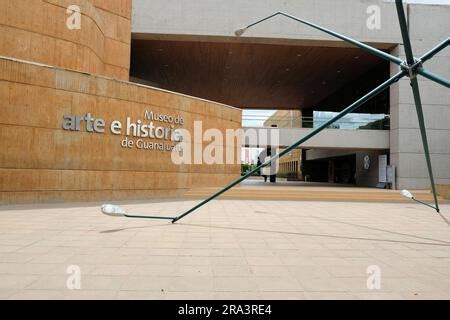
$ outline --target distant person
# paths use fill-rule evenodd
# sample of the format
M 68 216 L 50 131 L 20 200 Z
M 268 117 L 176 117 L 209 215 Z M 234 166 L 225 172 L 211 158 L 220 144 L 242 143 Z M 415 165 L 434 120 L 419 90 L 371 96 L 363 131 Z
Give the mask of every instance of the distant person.
M 261 173 L 264 178 L 264 182 L 267 182 L 267 177 L 271 175 L 271 164 L 269 164 L 261 169 Z M 270 161 L 271 157 L 267 156 L 264 160 L 265 163 L 269 161 Z
M 262 163 L 259 158 L 258 156 L 257 163 L 257 167 L 259 167 Z M 261 176 L 261 169 L 259 169 L 257 173 L 257 175 Z

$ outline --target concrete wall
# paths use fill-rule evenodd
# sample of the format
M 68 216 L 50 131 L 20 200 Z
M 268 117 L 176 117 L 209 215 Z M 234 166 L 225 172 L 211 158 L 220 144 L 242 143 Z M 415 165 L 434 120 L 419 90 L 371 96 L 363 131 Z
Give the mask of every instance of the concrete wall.
M 378 159 L 379 155 L 387 154 L 387 151 L 365 151 L 363 152 L 356 152 L 356 170 L 355 175 L 356 181 L 356 185 L 360 186 L 371 187 L 375 187 L 379 181 L 379 166 Z M 364 169 L 364 158 L 367 154 L 370 159 L 370 166 L 368 170 Z
M 302 128 L 302 114 L 301 110 L 277 110 L 274 114 L 267 119 L 263 124 L 264 127 L 292 128 Z
M 389 149 L 389 130 L 366 130 L 336 129 L 326 129 L 321 132 L 304 143 L 300 147 L 304 149 L 311 148 L 334 149 Z M 256 146 L 254 141 L 252 144 L 248 137 L 253 137 L 255 132 L 257 137 L 269 137 L 267 145 L 277 145 L 283 147 L 288 146 L 310 133 L 314 129 L 306 128 L 283 128 L 279 129 L 261 128 L 245 128 L 246 132 L 246 137 L 243 141 L 245 146 Z M 263 145 L 266 143 L 261 143 L 262 139 L 258 139 L 257 142 Z M 271 133 L 273 130 L 277 134 Z
M 174 196 L 190 187 L 221 186 L 237 178 L 240 172 L 240 163 L 233 165 L 176 165 L 171 160 L 171 153 L 152 150 L 129 149 L 120 147 L 125 134 L 113 135 L 107 128 L 104 133 L 62 130 L 63 115 L 86 115 L 89 111 L 93 117 L 105 119 L 107 126 L 115 119 L 125 123 L 128 116 L 135 120 L 142 119 L 145 110 L 176 116 L 181 115 L 185 120 L 184 128 L 192 132 L 195 119 L 203 122 L 203 129 L 216 128 L 223 132 L 227 129 L 236 129 L 241 127 L 241 110 L 211 102 L 139 85 L 81 73 L 4 58 L 0 59 L 0 204 L 58 201 L 80 201 L 134 199 L 143 199 L 155 196 L 163 197 Z M 240 161 L 240 146 L 238 145 L 232 149 Z
M 302 157 L 302 150 L 300 149 L 293 149 L 295 150 L 290 151 L 286 156 L 279 159 L 278 161 L 279 169 L 278 173 L 282 175 L 288 173 L 296 172 L 296 176 L 294 177 L 290 176 L 287 178 L 302 179 L 301 165 Z M 282 149 L 284 148 L 279 148 L 277 151 L 278 153 L 284 150 Z
M 306 151 L 306 161 L 334 158 L 350 155 L 355 155 L 355 180 L 357 186 L 371 187 L 375 187 L 379 181 L 379 173 L 378 156 L 389 153 L 387 150 L 366 150 L 362 151 L 348 150 L 327 150 L 311 149 Z M 364 169 L 364 158 L 367 154 L 370 159 L 370 164 L 369 169 Z
M 363 41 L 376 43 L 382 46 L 386 44 L 399 43 L 401 38 L 399 31 L 391 26 L 396 26 L 397 18 L 396 13 L 391 4 L 375 0 L 322 0 L 318 1 L 302 0 L 193 0 L 133 0 L 132 31 L 136 37 L 147 37 L 151 35 L 160 35 L 166 37 L 170 35 L 209 37 L 233 37 L 236 42 L 234 31 L 273 13 L 278 11 L 282 11 L 311 21 Z M 291 20 L 282 17 L 278 17 L 248 31 L 243 38 L 255 41 L 276 41 L 285 40 L 290 42 L 301 41 L 330 41 L 330 45 L 343 45 L 329 36 Z M 366 27 L 366 22 L 369 16 L 367 12 L 368 7 L 375 4 L 379 6 L 381 15 L 381 30 L 372 30 Z
M 103 75 L 128 81 L 130 64 L 131 20 L 131 0 L 0 0 L 0 56 L 12 57 L 93 74 Z M 69 30 L 66 25 L 69 15 L 65 12 L 70 5 L 78 5 L 81 10 L 81 29 Z
M 399 188 L 422 189 L 429 188 L 429 181 L 418 124 L 414 102 L 408 78 L 404 78 L 397 84 L 391 88 L 391 163 L 397 166 L 397 182 Z M 450 90 L 420 76 L 418 77 L 421 94 L 434 174 L 437 183 L 450 185 Z M 443 40 L 449 37 L 450 23 L 450 6 L 409 5 L 409 13 L 410 35 L 415 56 L 419 57 Z M 424 67 L 445 77 L 450 79 L 450 50 L 447 48 L 425 64 Z M 394 53 L 403 58 L 404 54 L 403 46 L 399 45 Z M 391 74 L 398 72 L 398 67 L 392 65 Z

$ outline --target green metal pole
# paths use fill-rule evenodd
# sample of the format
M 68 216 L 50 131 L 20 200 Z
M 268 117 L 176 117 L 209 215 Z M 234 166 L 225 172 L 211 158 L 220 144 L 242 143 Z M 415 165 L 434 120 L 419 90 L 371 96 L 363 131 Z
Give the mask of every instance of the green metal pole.
M 421 135 L 427 166 L 430 181 L 434 199 L 435 205 L 435 210 L 439 213 L 440 211 L 437 197 L 437 193 L 435 185 L 434 177 L 432 169 L 431 160 L 427 138 L 422 107 L 420 93 L 417 78 L 412 78 L 410 80 L 414 97 L 418 119 Z
M 396 0 L 396 5 L 399 21 L 403 42 L 406 59 L 408 65 L 413 65 L 415 62 L 410 41 L 408 30 L 407 23 L 404 11 L 403 6 L 402 0 Z
M 428 79 L 433 81 L 444 86 L 448 88 L 450 88 L 450 80 L 435 74 L 421 67 L 418 67 L 417 69 L 417 73 Z
M 427 203 L 417 199 L 413 197 L 412 200 L 419 203 L 429 207 L 433 209 L 437 209 L 435 207 Z
M 414 98 L 422 140 L 428 172 L 432 190 L 435 204 L 435 209 L 438 213 L 440 212 L 438 203 L 437 194 L 435 186 L 430 154 L 426 132 L 422 106 L 419 88 L 417 78 L 415 75 L 411 76 L 410 74 L 410 82 Z M 397 10 L 404 47 L 407 63 L 409 67 L 413 66 L 416 62 L 413 55 L 407 24 L 403 6 L 402 0 L 396 0 L 396 4 Z
M 417 69 L 417 73 L 418 73 L 423 76 L 448 88 L 450 88 L 450 80 L 435 74 L 427 70 L 420 66 Z M 423 63 L 430 59 L 439 52 L 446 48 L 446 47 L 450 45 L 450 38 L 448 38 L 442 42 L 432 49 L 426 53 L 421 57 L 420 56 L 420 61 Z
M 406 71 L 401 71 L 383 83 L 349 106 L 334 117 L 317 128 L 302 138 L 271 158 L 271 159 L 258 166 L 246 174 L 212 195 L 173 220 L 172 223 L 174 223 L 196 210 L 235 186 L 248 178 L 262 168 L 269 165 L 276 160 L 288 153 L 293 149 L 305 142 L 347 114 L 353 111 L 363 104 L 389 87 L 407 74 Z
M 370 52 L 375 55 L 379 57 L 387 60 L 399 65 L 403 62 L 400 58 L 391 55 L 387 53 L 377 49 L 358 41 L 343 35 L 315 24 L 299 18 L 293 16 L 282 12 L 279 13 L 286 17 L 307 25 L 324 32 L 328 34 L 338 38 L 348 43 L 350 43 L 360 48 Z
M 412 200 L 428 207 L 433 208 L 431 209 L 436 209 L 435 207 L 427 203 L 417 199 L 414 197 L 413 196 Z M 450 226 L 450 222 L 444 215 L 439 212 L 441 211 L 439 211 L 437 212 L 444 221 L 445 222 Z
M 444 49 L 448 46 L 450 45 L 450 37 L 445 40 L 429 51 L 423 55 L 420 59 L 423 63 L 424 62 L 430 59 L 439 52 Z
M 170 217 L 152 216 L 147 216 L 135 215 L 131 215 L 125 214 L 124 216 L 128 218 L 134 218 L 151 219 L 157 219 L 166 220 L 170 220 L 177 219 L 174 217 Z
M 315 29 L 319 30 L 353 45 L 365 50 L 379 57 L 399 65 L 403 62 L 400 58 L 391 55 L 387 53 L 372 47 L 361 42 L 340 34 L 321 26 L 288 14 L 283 12 L 278 12 L 249 25 L 242 29 L 242 33 L 247 29 L 262 22 L 272 18 L 278 15 L 281 15 L 288 18 L 309 26 Z
M 242 33 L 246 30 L 256 25 L 279 15 L 283 16 L 314 28 L 365 50 L 379 57 L 399 65 L 403 64 L 403 60 L 387 53 L 367 45 L 363 43 L 318 25 L 283 12 L 277 12 L 269 16 L 259 20 L 241 29 Z M 450 81 L 419 66 L 416 71 L 423 76 L 440 84 L 450 89 Z M 437 53 L 442 50 L 450 44 L 450 38 L 446 39 L 419 59 L 423 62 L 427 61 Z M 405 43 L 405 51 L 410 51 L 406 54 L 409 58 L 408 64 L 414 63 L 409 37 L 408 37 Z M 406 19 L 403 10 L 403 6 L 400 1 L 401 9 L 403 13 L 402 24 L 406 27 Z

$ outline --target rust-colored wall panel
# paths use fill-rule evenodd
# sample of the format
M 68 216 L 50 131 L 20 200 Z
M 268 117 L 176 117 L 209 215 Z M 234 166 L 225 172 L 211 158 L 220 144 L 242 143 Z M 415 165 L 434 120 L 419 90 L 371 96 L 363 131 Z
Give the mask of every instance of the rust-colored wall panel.
M 121 148 L 120 143 L 125 137 L 124 132 L 120 135 L 113 135 L 107 126 L 115 119 L 126 125 L 126 117 L 143 120 L 145 110 L 174 116 L 181 115 L 185 121 L 183 128 L 193 132 L 193 122 L 201 119 L 203 129 L 216 128 L 224 133 L 226 129 L 237 129 L 241 127 L 241 111 L 235 108 L 166 91 L 102 77 L 0 57 L 0 204 L 58 201 L 79 201 L 137 199 L 160 196 L 172 196 L 183 192 L 188 188 L 201 186 L 206 187 L 221 186 L 237 178 L 240 172 L 240 162 L 232 165 L 217 164 L 177 165 L 172 162 L 170 152 L 166 152 Z M 62 129 L 64 115 L 85 115 L 89 112 L 95 118 L 100 117 L 106 121 L 106 133 L 91 133 L 83 130 L 75 132 Z M 240 146 L 225 146 L 225 150 L 232 151 L 240 161 Z M 203 142 L 195 145 L 204 147 L 209 143 Z M 195 142 L 187 140 L 194 146 Z
M 105 1 L 89 0 L 0 0 L 0 31 L 2 35 L 0 39 L 0 56 L 10 57 L 93 74 L 102 75 L 124 80 L 128 80 L 130 63 L 131 23 L 131 0 L 109 0 Z M 66 25 L 69 16 L 66 11 L 70 5 L 77 5 L 81 10 L 81 29 L 70 30 Z
M 448 185 L 438 184 L 437 186 L 436 184 L 437 192 L 441 197 L 445 199 L 449 199 L 450 201 L 450 185 Z

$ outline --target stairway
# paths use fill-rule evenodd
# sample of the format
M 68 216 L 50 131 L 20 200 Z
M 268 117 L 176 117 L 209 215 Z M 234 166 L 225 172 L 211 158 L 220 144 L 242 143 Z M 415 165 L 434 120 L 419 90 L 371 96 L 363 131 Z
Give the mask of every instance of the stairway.
M 370 188 L 330 187 L 281 186 L 268 186 L 242 186 L 233 188 L 220 196 L 219 199 L 252 200 L 279 200 L 302 201 L 340 201 L 381 202 L 410 202 L 412 201 L 402 196 L 398 190 L 386 190 Z M 194 199 L 206 199 L 221 188 L 197 188 L 188 190 L 184 195 L 185 198 Z M 432 192 L 425 190 L 416 190 L 412 192 L 417 199 L 432 203 L 433 199 Z

